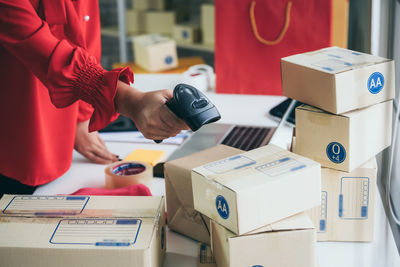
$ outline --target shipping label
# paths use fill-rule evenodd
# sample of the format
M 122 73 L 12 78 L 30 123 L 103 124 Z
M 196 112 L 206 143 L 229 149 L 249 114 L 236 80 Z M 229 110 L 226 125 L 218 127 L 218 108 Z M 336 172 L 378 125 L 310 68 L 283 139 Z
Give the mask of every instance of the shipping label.
M 68 215 L 74 215 L 82 213 L 90 197 L 88 196 L 30 196 L 15 196 L 6 207 L 3 211 L 4 214 L 25 215 L 45 216 Z
M 339 206 L 338 214 L 341 219 L 351 219 L 360 220 L 368 218 L 369 190 L 369 186 L 370 186 L 368 177 L 342 177 L 340 183 Z
M 130 246 L 136 243 L 142 221 L 136 218 L 126 218 L 120 219 L 110 218 L 102 218 L 100 219 L 66 219 L 60 220 L 49 242 L 52 244 L 64 244 L 83 245 L 106 246 Z

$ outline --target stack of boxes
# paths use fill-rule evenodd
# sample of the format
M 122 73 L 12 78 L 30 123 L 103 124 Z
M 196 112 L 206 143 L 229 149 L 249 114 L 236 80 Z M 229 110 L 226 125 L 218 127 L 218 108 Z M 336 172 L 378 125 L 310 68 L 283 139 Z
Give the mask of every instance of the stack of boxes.
M 322 186 L 320 206 L 309 211 L 317 230 L 319 241 L 372 241 L 373 235 L 375 188 L 377 172 L 376 155 L 391 144 L 392 102 L 394 95 L 394 61 L 337 47 L 331 47 L 316 51 L 283 58 L 281 62 L 283 94 L 306 104 L 296 108 L 296 134 L 294 150 L 296 153 L 312 159 L 320 163 L 322 167 Z
M 296 142 L 293 146 L 296 154 L 287 151 L 273 145 L 268 145 L 245 153 L 222 145 L 165 163 L 166 194 L 170 228 L 202 242 L 210 243 L 218 267 L 229 266 L 315 266 L 315 241 L 371 241 L 373 237 L 373 211 L 377 166 L 375 156 L 391 144 L 392 101 L 394 94 L 394 66 L 393 61 L 340 48 L 333 47 L 313 52 L 282 58 L 282 75 L 284 95 L 308 104 L 296 109 Z
M 165 170 L 167 201 L 170 228 L 202 242 L 210 243 L 218 266 L 315 266 L 315 232 L 313 224 L 306 214 L 302 212 L 318 205 L 320 201 L 320 193 L 321 171 L 319 163 L 272 145 L 265 146 L 245 153 L 229 147 L 222 145 L 182 158 L 166 163 Z
M 203 36 L 203 43 L 209 46 L 214 44 L 214 30 L 215 26 L 214 11 L 214 5 L 210 4 L 203 4 L 201 7 L 201 30 L 199 23 L 190 22 L 182 23 L 177 23 L 188 19 L 188 9 L 182 8 L 174 11 L 170 10 L 165 10 L 165 0 L 132 0 L 132 4 L 133 8 L 126 10 L 126 25 L 127 33 L 133 36 L 133 43 L 134 59 L 136 64 L 146 70 L 152 72 L 161 71 L 174 68 L 178 66 L 176 42 L 183 45 L 199 43 Z
M 165 10 L 165 0 L 132 0 L 132 9 L 126 11 L 126 25 L 127 33 L 131 35 L 136 35 L 133 39 L 133 49 L 136 64 L 150 72 L 160 71 L 174 68 L 178 66 L 176 42 L 165 36 L 170 36 L 176 20 L 175 12 Z M 144 33 L 149 33 L 145 35 Z

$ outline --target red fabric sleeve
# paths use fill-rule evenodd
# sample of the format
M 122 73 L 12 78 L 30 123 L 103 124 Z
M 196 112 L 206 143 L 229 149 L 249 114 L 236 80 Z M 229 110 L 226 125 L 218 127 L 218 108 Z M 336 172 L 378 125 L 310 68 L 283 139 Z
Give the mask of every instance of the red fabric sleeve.
M 89 130 L 93 131 L 105 127 L 115 116 L 114 100 L 118 79 L 128 83 L 133 83 L 133 72 L 128 68 L 106 71 L 98 64 L 95 58 L 91 56 L 83 49 L 79 47 L 74 47 L 67 41 L 57 39 L 51 32 L 47 23 L 41 20 L 29 0 L 0 0 L 0 43 L 30 69 L 48 89 L 53 104 L 59 108 L 65 107 L 80 99 L 92 105 L 94 110 L 90 120 Z
M 81 100 L 79 100 L 79 106 L 77 122 L 82 122 L 86 121 L 90 119 L 93 113 L 93 107 L 89 104 Z

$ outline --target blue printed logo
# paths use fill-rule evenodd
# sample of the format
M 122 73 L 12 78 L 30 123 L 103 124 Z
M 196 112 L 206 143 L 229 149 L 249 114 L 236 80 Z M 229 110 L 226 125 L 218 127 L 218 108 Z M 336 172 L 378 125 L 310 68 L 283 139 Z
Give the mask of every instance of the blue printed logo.
M 182 32 L 182 36 L 185 40 L 186 39 L 189 37 L 189 32 L 185 30 L 183 31 Z
M 346 152 L 345 148 L 339 143 L 337 142 L 333 142 L 329 143 L 326 149 L 326 153 L 329 159 L 333 162 L 337 164 L 341 163 L 345 160 L 346 156 Z
M 229 207 L 227 202 L 223 196 L 222 195 L 218 195 L 216 199 L 216 208 L 218 213 L 223 219 L 227 219 L 229 216 Z
M 368 89 L 370 93 L 375 94 L 379 93 L 383 88 L 384 84 L 384 76 L 379 72 L 373 72 L 368 79 L 367 86 Z
M 170 64 L 173 62 L 173 58 L 171 56 L 167 56 L 165 59 L 165 63 L 169 65 Z

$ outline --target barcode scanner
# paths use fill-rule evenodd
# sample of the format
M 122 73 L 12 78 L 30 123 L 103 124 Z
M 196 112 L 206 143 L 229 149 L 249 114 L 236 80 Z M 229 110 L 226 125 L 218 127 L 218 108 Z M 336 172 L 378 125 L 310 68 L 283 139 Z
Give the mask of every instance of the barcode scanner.
M 166 102 L 167 107 L 179 118 L 183 120 L 190 128 L 192 131 L 196 131 L 204 125 L 210 123 L 217 121 L 221 118 L 220 114 L 217 109 L 211 101 L 202 93 L 198 90 L 192 86 L 185 84 L 179 84 L 174 88 L 173 97 Z M 156 144 L 162 142 L 162 140 L 155 140 Z

